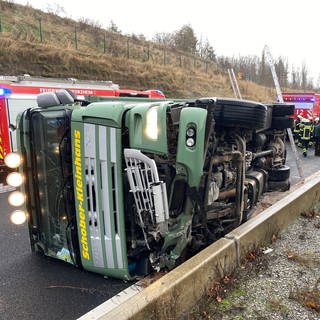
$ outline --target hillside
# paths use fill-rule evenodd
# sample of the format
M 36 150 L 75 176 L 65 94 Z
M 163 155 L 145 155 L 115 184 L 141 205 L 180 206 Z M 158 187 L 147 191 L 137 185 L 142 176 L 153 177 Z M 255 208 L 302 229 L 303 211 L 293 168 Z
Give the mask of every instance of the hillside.
M 0 74 L 7 75 L 29 74 L 35 76 L 106 80 L 110 80 L 119 84 L 121 88 L 146 89 L 156 88 L 162 90 L 168 97 L 185 98 L 204 96 L 233 96 L 232 90 L 228 76 L 221 71 L 217 66 L 184 54 L 180 52 L 174 52 L 150 42 L 133 37 L 126 36 L 103 29 L 89 21 L 78 22 L 67 18 L 62 18 L 55 14 L 42 12 L 29 6 L 24 6 L 5 1 L 0 1 L 1 16 L 0 29 Z M 261 101 L 273 101 L 275 96 L 275 90 L 257 85 L 247 81 L 239 81 L 239 86 L 243 98 Z

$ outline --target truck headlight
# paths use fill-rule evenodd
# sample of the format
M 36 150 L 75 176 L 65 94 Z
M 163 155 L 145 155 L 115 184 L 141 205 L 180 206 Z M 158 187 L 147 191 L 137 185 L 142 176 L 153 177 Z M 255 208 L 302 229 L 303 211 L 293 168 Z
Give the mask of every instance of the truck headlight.
M 6 180 L 7 184 L 13 187 L 18 187 L 22 185 L 23 181 L 23 177 L 20 173 L 16 172 L 12 172 L 7 176 Z
M 189 147 L 193 147 L 195 144 L 195 140 L 192 138 L 188 138 L 186 141 L 186 145 Z
M 195 129 L 193 127 L 189 127 L 186 132 L 187 137 L 194 137 L 195 135 Z
M 157 107 L 153 107 L 147 111 L 146 118 L 146 135 L 151 139 L 156 140 L 158 139 L 158 135 L 157 116 L 158 116 Z
M 8 200 L 10 204 L 10 205 L 18 207 L 25 203 L 25 198 L 23 194 L 19 191 L 14 191 L 16 192 L 13 192 L 9 195 Z
M 22 161 L 21 157 L 18 153 L 12 152 L 10 152 L 5 156 L 4 161 L 7 167 L 8 166 L 10 168 L 18 168 L 20 165 Z
M 17 224 L 18 225 L 23 224 L 26 220 L 26 213 L 24 211 L 20 210 L 16 210 L 11 214 L 10 219 L 13 224 Z
M 194 126 L 189 126 L 186 131 L 186 145 L 189 147 L 193 147 L 195 145 L 196 141 L 196 130 Z

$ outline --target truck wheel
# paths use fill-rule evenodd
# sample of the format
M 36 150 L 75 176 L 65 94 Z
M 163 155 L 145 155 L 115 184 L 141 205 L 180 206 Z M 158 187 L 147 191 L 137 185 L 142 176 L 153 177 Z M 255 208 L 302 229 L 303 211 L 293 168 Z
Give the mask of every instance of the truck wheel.
M 267 106 L 262 104 L 249 101 L 245 101 L 228 99 L 224 99 L 218 98 L 216 101 L 216 105 L 214 109 L 214 116 L 217 126 L 227 126 L 240 127 L 252 129 L 262 129 L 266 128 L 268 115 L 267 110 Z
M 267 188 L 268 192 L 277 191 L 286 191 L 290 189 L 290 182 L 288 178 L 287 180 L 283 181 L 269 181 L 267 185 L 268 186 Z
M 269 170 L 268 171 L 268 175 L 269 181 L 283 181 L 287 180 L 290 176 L 290 167 L 285 165 L 280 168 L 273 168 Z
M 273 104 L 272 107 L 273 108 L 272 113 L 272 117 L 287 116 L 292 116 L 294 115 L 295 107 L 294 105 L 278 104 Z
M 283 165 L 285 165 L 287 157 L 287 151 L 285 148 L 284 152 L 284 156 L 282 162 Z
M 272 120 L 271 129 L 280 129 L 293 128 L 294 123 L 294 119 L 286 116 L 282 116 L 284 117 L 273 117 Z

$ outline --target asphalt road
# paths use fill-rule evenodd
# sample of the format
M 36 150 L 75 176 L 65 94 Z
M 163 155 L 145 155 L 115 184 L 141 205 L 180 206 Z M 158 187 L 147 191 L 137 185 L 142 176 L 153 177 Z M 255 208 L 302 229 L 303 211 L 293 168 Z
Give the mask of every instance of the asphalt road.
M 29 242 L 27 225 L 18 226 L 11 224 L 9 217 L 13 209 L 7 202 L 8 192 L 0 194 L 0 223 L 1 227 L 0 238 L 0 320 L 31 320 L 44 319 L 48 320 L 59 319 L 75 319 L 107 300 L 130 285 L 122 281 L 111 279 L 106 279 L 101 276 L 81 270 L 60 261 L 31 253 Z M 313 155 L 313 149 L 310 150 L 307 158 L 301 158 L 301 163 L 306 177 L 320 170 L 320 158 Z M 291 168 L 291 183 L 295 183 L 299 178 L 298 172 L 290 145 L 288 149 L 287 161 Z M 299 155 L 303 153 L 298 149 Z
M 106 279 L 99 275 L 81 270 L 60 261 L 32 253 L 29 244 L 29 238 L 26 224 L 19 226 L 12 224 L 9 219 L 10 213 L 14 210 L 7 202 L 8 193 L 0 193 L 0 223 L 1 227 L 0 238 L 0 320 L 31 320 L 44 319 L 48 320 L 59 319 L 75 319 L 107 300 L 131 284 L 112 279 Z
M 316 156 L 314 156 L 314 148 L 309 148 L 308 152 L 307 157 L 303 157 L 302 153 L 302 149 L 297 147 L 296 149 L 298 153 L 304 177 L 307 177 L 311 175 L 320 170 L 320 157 Z M 290 176 L 290 178 L 291 184 L 295 184 L 300 178 L 298 169 L 294 154 L 294 153 L 290 144 L 287 144 L 287 165 L 289 165 L 291 169 Z

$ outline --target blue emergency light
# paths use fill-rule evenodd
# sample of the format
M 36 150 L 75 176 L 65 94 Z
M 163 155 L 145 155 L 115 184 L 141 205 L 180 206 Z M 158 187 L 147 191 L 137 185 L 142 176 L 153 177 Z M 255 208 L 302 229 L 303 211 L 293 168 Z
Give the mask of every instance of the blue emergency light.
M 11 90 L 7 88 L 0 88 L 0 96 L 7 94 L 10 94 L 11 92 Z

